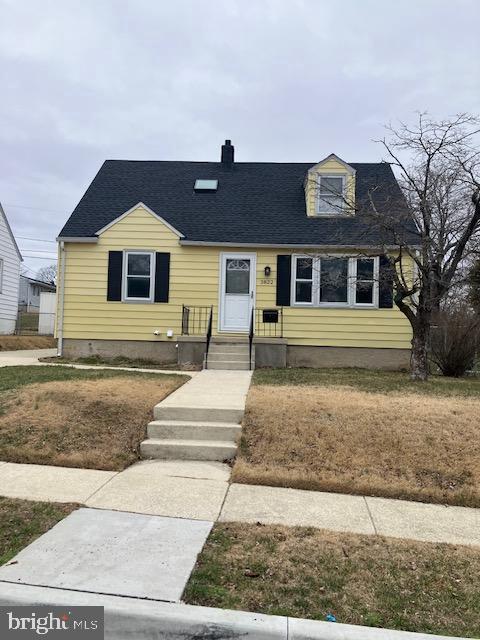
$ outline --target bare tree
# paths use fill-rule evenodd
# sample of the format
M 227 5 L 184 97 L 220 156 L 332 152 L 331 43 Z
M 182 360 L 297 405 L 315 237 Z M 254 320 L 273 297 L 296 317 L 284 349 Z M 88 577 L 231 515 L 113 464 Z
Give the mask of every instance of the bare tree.
M 57 265 L 53 263 L 52 264 L 44 266 L 39 269 L 37 273 L 37 279 L 44 282 L 54 285 L 56 284 L 57 276 Z
M 408 204 L 408 211 L 376 205 L 374 190 L 370 193 L 372 224 L 378 225 L 398 250 L 390 253 L 391 273 L 395 289 L 394 302 L 409 321 L 412 329 L 411 378 L 424 381 L 428 376 L 428 346 L 433 318 L 453 286 L 458 285 L 458 275 L 465 272 L 461 267 L 474 253 L 479 241 L 480 231 L 480 176 L 479 167 L 480 151 L 478 147 L 479 119 L 463 113 L 451 119 L 436 121 L 421 113 L 414 127 L 401 123 L 398 127 L 388 126 L 389 136 L 380 141 L 388 155 L 387 161 L 398 171 L 400 184 Z M 412 231 L 411 220 L 415 222 L 416 232 Z
M 364 274 L 360 279 L 348 269 L 335 251 L 329 256 L 307 252 L 299 267 L 304 273 L 303 295 L 307 301 L 314 281 L 321 281 L 326 290 L 325 299 L 334 303 L 337 295 L 345 302 L 349 286 L 358 295 L 359 285 L 365 289 L 360 295 L 367 304 L 372 300 L 373 279 L 379 291 L 391 299 L 393 283 L 393 301 L 408 320 L 412 329 L 411 378 L 424 381 L 428 376 L 428 350 L 432 323 L 442 304 L 462 290 L 463 297 L 468 281 L 468 271 L 474 257 L 479 255 L 480 235 L 480 152 L 478 145 L 480 120 L 464 113 L 446 120 L 436 121 L 420 113 L 415 125 L 387 126 L 389 135 L 380 141 L 388 155 L 387 161 L 395 170 L 401 190 L 396 185 L 372 184 L 361 197 L 352 202 L 349 194 L 340 192 L 334 184 L 322 187 L 323 194 L 312 180 L 306 182 L 307 199 L 311 188 L 315 190 L 315 197 L 328 202 L 329 209 L 338 211 L 338 220 L 350 216 L 359 217 L 358 243 L 371 247 L 355 251 L 363 266 Z M 332 261 L 330 272 L 315 278 L 310 274 L 315 265 L 326 261 Z M 367 259 L 381 253 L 382 268 L 374 275 Z M 371 235 L 380 240 L 373 246 L 369 239 Z

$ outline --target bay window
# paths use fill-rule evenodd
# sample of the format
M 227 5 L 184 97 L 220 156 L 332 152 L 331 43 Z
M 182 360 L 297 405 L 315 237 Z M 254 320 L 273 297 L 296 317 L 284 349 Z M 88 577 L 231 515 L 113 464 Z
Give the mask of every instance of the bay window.
M 303 256 L 297 255 L 292 258 L 292 304 L 299 306 L 336 307 L 378 307 L 378 277 L 379 257 L 315 256 Z

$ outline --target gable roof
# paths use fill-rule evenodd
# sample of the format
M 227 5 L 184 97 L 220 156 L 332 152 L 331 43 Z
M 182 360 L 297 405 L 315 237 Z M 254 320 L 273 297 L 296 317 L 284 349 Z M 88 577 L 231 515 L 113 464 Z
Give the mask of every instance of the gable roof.
M 9 234 L 13 243 L 13 245 L 18 255 L 19 259 L 23 262 L 23 258 L 21 254 L 17 244 L 9 223 L 5 213 L 1 204 L 0 202 L 0 216 L 2 216 L 5 222 L 6 227 Z
M 308 170 L 311 172 L 314 172 L 332 160 L 339 164 L 344 168 L 347 173 L 351 174 L 355 174 L 355 169 L 350 165 L 344 161 L 334 153 L 331 153 L 322 160 L 318 162 Z
M 95 237 L 98 232 L 141 201 L 184 236 L 182 243 L 199 242 L 215 244 L 234 244 L 323 246 L 378 246 L 385 243 L 394 245 L 393 238 L 387 238 L 367 219 L 370 208 L 369 194 L 374 189 L 372 196 L 379 211 L 386 207 L 408 216 L 407 206 L 390 166 L 385 163 L 348 163 L 356 172 L 356 199 L 359 209 L 354 217 L 307 217 L 304 184 L 307 173 L 316 163 L 280 163 L 236 162 L 231 169 L 218 162 L 143 161 L 107 160 L 103 165 L 60 233 L 59 239 Z M 195 193 L 194 184 L 196 179 L 219 179 L 216 193 Z
M 161 222 L 166 226 L 176 235 L 180 238 L 184 238 L 184 235 L 176 229 L 162 217 L 158 215 L 142 202 L 138 202 L 138 203 L 107 224 L 107 225 L 102 228 L 97 230 L 96 235 L 100 235 L 106 231 L 110 228 L 115 224 L 127 216 L 138 208 L 142 208 L 155 218 Z
M 56 289 L 56 285 L 52 283 L 50 283 L 30 277 L 24 274 L 20 274 L 20 278 L 26 281 L 30 284 L 34 285 L 38 285 L 49 289 L 53 291 L 57 290 Z

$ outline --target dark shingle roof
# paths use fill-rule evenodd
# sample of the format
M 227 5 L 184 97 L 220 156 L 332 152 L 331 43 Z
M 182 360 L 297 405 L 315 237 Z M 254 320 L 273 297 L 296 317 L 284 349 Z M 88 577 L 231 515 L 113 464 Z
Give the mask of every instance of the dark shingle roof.
M 407 207 L 389 164 L 383 163 L 350 163 L 356 171 L 356 201 L 360 208 L 353 217 L 313 218 L 306 215 L 304 184 L 307 171 L 317 163 L 237 163 L 230 169 L 217 162 L 137 161 L 110 160 L 105 162 L 60 233 L 61 237 L 90 237 L 139 202 L 143 202 L 185 236 L 185 240 L 224 243 L 327 245 L 378 245 L 384 242 L 393 243 L 393 239 L 384 238 L 378 226 L 372 224 L 369 214 L 369 193 L 375 188 L 373 196 L 378 208 L 387 207 L 405 216 Z M 219 179 L 217 193 L 194 193 L 194 182 L 198 178 Z

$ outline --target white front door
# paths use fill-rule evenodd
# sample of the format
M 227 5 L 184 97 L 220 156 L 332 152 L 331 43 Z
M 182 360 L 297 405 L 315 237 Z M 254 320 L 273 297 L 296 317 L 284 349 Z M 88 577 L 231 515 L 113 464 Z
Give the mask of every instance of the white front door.
M 241 332 L 249 330 L 251 315 L 254 304 L 255 288 L 255 278 L 256 254 L 222 253 L 221 257 L 220 308 L 220 331 L 237 331 Z

